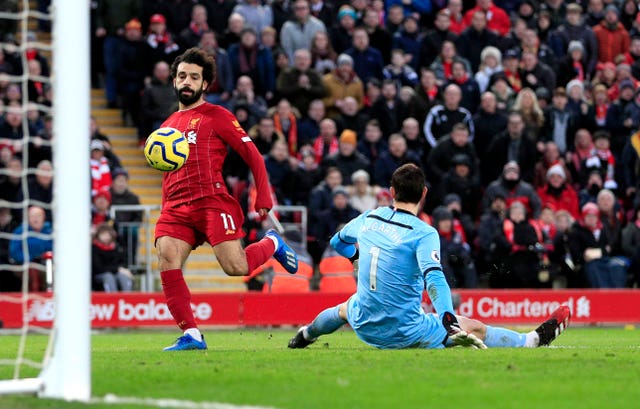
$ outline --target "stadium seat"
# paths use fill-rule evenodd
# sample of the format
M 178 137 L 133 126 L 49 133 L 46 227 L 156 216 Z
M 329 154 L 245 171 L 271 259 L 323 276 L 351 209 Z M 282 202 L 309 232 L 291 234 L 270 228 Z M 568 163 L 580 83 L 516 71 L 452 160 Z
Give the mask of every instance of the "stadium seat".
M 274 258 L 270 258 L 261 268 L 261 271 L 265 271 L 272 268 L 273 276 L 270 286 L 267 282 L 263 288 L 263 292 L 268 293 L 294 293 L 309 292 L 309 281 L 310 275 L 307 276 L 312 269 L 308 264 L 299 262 L 299 269 L 297 274 L 289 274 Z
M 356 281 L 354 275 L 354 271 L 352 263 L 346 258 L 341 256 L 332 256 L 322 259 L 319 265 L 320 276 L 319 291 L 324 292 L 354 293 L 356 290 Z

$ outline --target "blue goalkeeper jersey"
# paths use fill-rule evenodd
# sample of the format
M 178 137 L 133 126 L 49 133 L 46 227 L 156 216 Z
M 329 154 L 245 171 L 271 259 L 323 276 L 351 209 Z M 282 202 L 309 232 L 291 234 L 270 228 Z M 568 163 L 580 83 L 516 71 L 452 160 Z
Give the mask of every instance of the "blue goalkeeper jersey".
M 359 266 L 357 291 L 349 303 L 348 320 L 360 338 L 372 345 L 385 348 L 404 348 L 410 346 L 423 335 L 427 317 L 422 308 L 422 295 L 426 282 L 429 295 L 440 317 L 446 311 L 453 312 L 450 291 L 443 274 L 440 262 L 440 240 L 436 230 L 411 213 L 389 207 L 382 207 L 363 213 L 351 221 L 332 237 L 331 243 L 338 252 L 348 257 L 355 252 L 353 246 L 357 241 L 359 248 Z

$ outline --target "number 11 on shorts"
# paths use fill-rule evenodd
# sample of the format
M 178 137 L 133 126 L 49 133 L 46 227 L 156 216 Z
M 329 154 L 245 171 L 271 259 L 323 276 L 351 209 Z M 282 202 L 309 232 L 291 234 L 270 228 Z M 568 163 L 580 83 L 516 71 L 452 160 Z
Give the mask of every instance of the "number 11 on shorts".
M 225 213 L 220 213 L 220 215 L 222 219 L 224 229 L 228 231 L 231 230 L 235 232 L 236 228 L 235 223 L 231 214 Z

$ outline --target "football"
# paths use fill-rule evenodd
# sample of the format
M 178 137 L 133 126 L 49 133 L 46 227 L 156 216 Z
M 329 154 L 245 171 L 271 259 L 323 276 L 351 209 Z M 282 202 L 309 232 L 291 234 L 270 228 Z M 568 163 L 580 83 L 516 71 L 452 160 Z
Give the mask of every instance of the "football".
M 146 159 L 150 166 L 161 171 L 173 171 L 181 168 L 187 160 L 189 153 L 189 145 L 187 140 L 179 130 L 172 128 L 167 127 L 160 128 L 152 132 L 148 137 L 145 143 L 144 152 Z

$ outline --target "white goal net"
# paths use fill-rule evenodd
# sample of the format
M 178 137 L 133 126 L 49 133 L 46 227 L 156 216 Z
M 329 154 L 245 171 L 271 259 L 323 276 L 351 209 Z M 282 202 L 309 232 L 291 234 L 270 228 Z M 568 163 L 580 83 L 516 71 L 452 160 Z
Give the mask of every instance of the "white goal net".
M 17 292 L 0 292 L 0 300 L 22 305 L 23 327 L 10 334 L 5 329 L 1 336 L 10 336 L 18 340 L 14 356 L 0 355 L 0 394 L 33 393 L 42 397 L 88 401 L 91 395 L 90 360 L 90 257 L 89 126 L 90 108 L 89 63 L 89 2 L 82 0 L 53 0 L 49 10 L 37 10 L 38 1 L 4 1 L 0 13 L 0 90 L 2 94 L 0 130 L 0 181 L 6 184 L 0 194 L 8 194 L 8 187 L 15 187 L 17 195 L 10 201 L 0 197 L 0 226 L 13 215 L 18 219 L 15 228 L 0 229 L 0 238 L 11 252 L 0 259 L 0 274 L 22 283 Z M 37 291 L 53 291 L 53 328 L 49 331 L 30 324 L 30 304 L 35 300 L 47 298 Z M 34 359 L 34 354 L 28 352 L 28 336 L 41 332 L 49 333 L 49 345 L 42 356 Z M 46 177 L 53 173 L 52 200 L 46 201 L 29 187 L 39 175 Z M 34 244 L 38 242 L 52 241 L 52 253 L 41 254 L 42 248 Z M 38 228 L 37 221 L 43 211 L 45 220 L 53 222 L 50 229 Z M 50 147 L 50 161 L 37 156 Z M 52 268 L 46 269 L 47 257 L 52 257 Z M 48 63 L 51 70 L 43 70 Z

